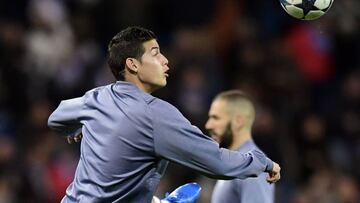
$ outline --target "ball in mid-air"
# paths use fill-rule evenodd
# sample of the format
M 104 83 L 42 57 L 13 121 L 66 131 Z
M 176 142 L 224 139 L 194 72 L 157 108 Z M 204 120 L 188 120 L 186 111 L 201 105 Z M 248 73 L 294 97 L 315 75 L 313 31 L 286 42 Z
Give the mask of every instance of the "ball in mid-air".
M 282 6 L 287 13 L 293 17 L 303 20 L 313 20 L 317 19 L 323 15 L 328 11 L 332 4 L 334 0 L 279 0 Z

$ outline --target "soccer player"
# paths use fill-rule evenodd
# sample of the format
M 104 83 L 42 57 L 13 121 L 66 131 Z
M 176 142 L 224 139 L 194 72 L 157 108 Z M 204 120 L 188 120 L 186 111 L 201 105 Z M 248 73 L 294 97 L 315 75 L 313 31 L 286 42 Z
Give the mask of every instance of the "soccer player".
M 253 141 L 251 131 L 255 116 L 255 111 L 254 106 L 249 97 L 239 90 L 230 90 L 218 94 L 213 101 L 209 111 L 209 118 L 205 126 L 212 138 L 218 142 L 220 146 L 231 150 L 235 150 L 241 153 L 245 153 L 251 150 L 260 150 Z M 267 173 L 260 173 L 256 178 L 225 180 L 218 180 L 215 186 L 212 197 L 212 203 L 274 203 L 274 185 L 266 182 L 267 177 Z
M 265 171 L 270 174 L 269 182 L 276 182 L 280 177 L 280 167 L 258 150 L 242 153 L 222 148 L 212 139 L 202 133 L 198 128 L 194 126 L 172 105 L 151 95 L 153 91 L 166 86 L 169 68 L 167 58 L 162 54 L 154 32 L 137 26 L 126 28 L 113 37 L 108 46 L 108 64 L 117 81 L 106 86 L 98 87 L 87 92 L 81 97 L 62 101 L 57 108 L 50 116 L 48 122 L 49 127 L 67 136 L 83 135 L 80 148 L 80 159 L 76 170 L 74 179 L 67 189 L 62 202 L 111 202 L 134 203 L 149 203 L 169 162 L 173 161 L 196 170 L 205 175 L 219 179 L 245 178 L 258 175 Z

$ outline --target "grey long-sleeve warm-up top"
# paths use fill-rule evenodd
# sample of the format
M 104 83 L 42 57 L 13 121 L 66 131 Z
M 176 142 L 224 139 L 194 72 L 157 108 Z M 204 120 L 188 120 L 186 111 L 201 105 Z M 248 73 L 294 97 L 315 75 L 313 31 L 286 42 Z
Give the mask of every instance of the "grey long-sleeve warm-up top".
M 119 81 L 118 82 L 91 90 L 81 97 L 62 101 L 58 107 L 50 116 L 48 122 L 49 127 L 65 135 L 83 134 L 80 149 L 81 153 L 74 179 L 67 189 L 66 194 L 62 202 L 104 202 L 139 203 L 149 203 L 166 168 L 169 161 L 173 161 L 196 170 L 205 175 L 219 179 L 245 178 L 251 176 L 256 176 L 273 168 L 272 161 L 259 151 L 251 151 L 247 153 L 241 153 L 222 148 L 213 140 L 201 132 L 198 128 L 194 126 L 172 105 L 147 93 L 143 92 L 131 83 Z

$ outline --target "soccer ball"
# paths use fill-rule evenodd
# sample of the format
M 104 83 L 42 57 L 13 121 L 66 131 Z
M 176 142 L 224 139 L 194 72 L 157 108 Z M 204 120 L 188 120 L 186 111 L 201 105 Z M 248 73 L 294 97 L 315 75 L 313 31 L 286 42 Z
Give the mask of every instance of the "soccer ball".
M 298 19 L 305 20 L 313 20 L 317 19 L 323 15 L 328 11 L 332 4 L 334 0 L 279 0 L 284 10 L 290 15 Z

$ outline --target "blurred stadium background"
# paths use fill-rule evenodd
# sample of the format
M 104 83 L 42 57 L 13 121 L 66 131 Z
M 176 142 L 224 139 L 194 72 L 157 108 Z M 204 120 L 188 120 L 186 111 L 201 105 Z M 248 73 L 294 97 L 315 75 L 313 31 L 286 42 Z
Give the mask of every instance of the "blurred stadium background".
M 360 153 L 360 0 L 336 0 L 328 13 L 317 21 L 307 22 L 293 19 L 284 12 L 277 0 L 184 0 L 180 1 L 158 0 L 5 0 L 0 2 L 0 203 L 27 202 L 59 202 L 72 178 L 79 155 L 79 145 L 68 145 L 46 127 L 48 116 L 61 100 L 82 95 L 86 91 L 96 86 L 107 84 L 113 81 L 105 61 L 107 44 L 113 35 L 129 25 L 142 25 L 157 32 L 162 52 L 169 58 L 171 70 L 169 85 L 154 94 L 176 105 L 192 123 L 203 129 L 212 97 L 220 91 L 232 88 L 239 88 L 248 92 L 256 99 L 257 117 L 254 130 L 254 139 L 271 158 L 282 165 L 282 179 L 276 186 L 276 198 L 278 203 L 359 203 Z M 171 164 L 158 189 L 157 195 L 161 197 L 181 184 L 193 181 L 199 182 L 203 188 L 200 203 L 208 203 L 215 181 L 176 164 Z

